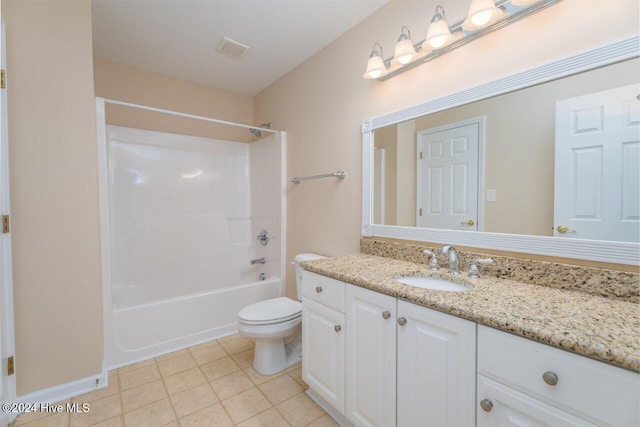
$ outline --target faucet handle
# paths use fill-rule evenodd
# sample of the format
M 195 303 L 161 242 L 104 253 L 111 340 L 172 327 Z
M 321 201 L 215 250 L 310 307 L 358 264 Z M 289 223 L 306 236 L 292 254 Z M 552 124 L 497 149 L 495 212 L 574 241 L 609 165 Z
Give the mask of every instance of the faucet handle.
M 446 244 L 448 245 L 443 245 L 441 248 L 441 254 L 447 254 L 447 252 L 454 246 Z
M 479 278 L 479 271 L 478 264 L 490 264 L 494 262 L 493 259 L 489 258 L 484 258 L 486 259 L 474 259 L 471 264 L 470 264 L 468 273 L 468 277 L 473 278 Z
M 437 258 L 435 253 L 429 250 L 426 249 L 422 251 L 431 258 L 430 259 L 429 265 L 431 270 L 435 271 L 439 270 L 439 267 Z

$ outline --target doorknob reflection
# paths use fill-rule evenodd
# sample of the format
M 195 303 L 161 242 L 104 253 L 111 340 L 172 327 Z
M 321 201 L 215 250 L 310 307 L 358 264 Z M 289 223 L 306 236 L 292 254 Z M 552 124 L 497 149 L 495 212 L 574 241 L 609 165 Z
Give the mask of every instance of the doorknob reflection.
M 574 229 L 569 229 L 567 226 L 563 225 L 558 225 L 556 229 L 559 233 L 563 234 L 569 232 L 573 233 L 577 231 Z

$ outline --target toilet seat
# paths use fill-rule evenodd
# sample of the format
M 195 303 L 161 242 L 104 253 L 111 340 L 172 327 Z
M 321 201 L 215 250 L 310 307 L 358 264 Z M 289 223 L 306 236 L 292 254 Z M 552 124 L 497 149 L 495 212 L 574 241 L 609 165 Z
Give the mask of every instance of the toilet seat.
M 283 323 L 301 316 L 302 304 L 285 297 L 280 297 L 255 303 L 243 308 L 238 314 L 239 322 L 246 324 L 263 325 Z

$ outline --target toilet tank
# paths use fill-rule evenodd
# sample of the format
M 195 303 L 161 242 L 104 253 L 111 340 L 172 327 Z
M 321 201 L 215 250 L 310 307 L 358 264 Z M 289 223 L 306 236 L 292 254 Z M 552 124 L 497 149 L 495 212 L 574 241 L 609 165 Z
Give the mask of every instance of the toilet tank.
M 297 297 L 299 301 L 302 295 L 301 288 L 301 273 L 303 269 L 300 265 L 301 262 L 326 258 L 327 257 L 311 253 L 303 253 L 295 256 L 293 262 L 295 269 L 296 283 Z

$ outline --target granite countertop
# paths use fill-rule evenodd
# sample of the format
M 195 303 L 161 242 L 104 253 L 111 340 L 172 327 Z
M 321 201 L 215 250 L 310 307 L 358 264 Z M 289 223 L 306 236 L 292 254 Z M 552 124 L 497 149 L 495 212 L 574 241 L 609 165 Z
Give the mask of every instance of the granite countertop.
M 512 333 L 634 371 L 640 372 L 640 304 L 605 298 L 573 290 L 566 290 L 479 275 L 480 279 L 469 279 L 465 273 L 458 276 L 450 275 L 445 268 L 435 272 L 429 270 L 425 265 L 388 258 L 357 253 L 343 256 L 303 262 L 301 266 L 307 270 L 376 291 Z M 407 285 L 394 281 L 393 277 L 414 275 L 428 276 L 473 285 L 471 290 L 459 292 L 428 290 Z

